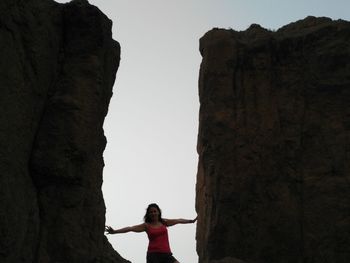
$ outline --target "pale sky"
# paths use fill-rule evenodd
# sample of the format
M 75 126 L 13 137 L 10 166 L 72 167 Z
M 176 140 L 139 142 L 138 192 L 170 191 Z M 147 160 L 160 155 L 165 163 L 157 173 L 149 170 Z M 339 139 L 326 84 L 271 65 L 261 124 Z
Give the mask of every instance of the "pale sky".
M 310 15 L 350 20 L 350 0 L 162 0 L 89 0 L 90 4 L 95 5 L 113 21 L 113 38 L 121 44 L 121 63 L 118 71 L 108 115 L 104 126 L 107 144 L 104 154 L 105 165 L 103 191 L 107 209 L 106 216 L 106 224 L 119 228 L 141 223 L 148 203 L 158 202 L 165 218 L 192 218 L 196 217 L 195 206 L 195 188 L 198 157 L 196 151 L 199 101 L 198 96 L 198 76 L 201 59 L 199 52 L 199 38 L 214 27 L 231 28 L 238 31 L 247 29 L 253 22 L 259 24 L 263 27 L 276 30 L 282 26 Z M 170 246 L 175 257 L 182 263 L 194 263 L 198 261 L 195 245 L 196 224 L 178 225 L 169 228 Z M 128 233 L 108 236 L 109 241 L 122 256 L 134 263 L 146 262 L 145 258 L 148 242 L 146 233 Z

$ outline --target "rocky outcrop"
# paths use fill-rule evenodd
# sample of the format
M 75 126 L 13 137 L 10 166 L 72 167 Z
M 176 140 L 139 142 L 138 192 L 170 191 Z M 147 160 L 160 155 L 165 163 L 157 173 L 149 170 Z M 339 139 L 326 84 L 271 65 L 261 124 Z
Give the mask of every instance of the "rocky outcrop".
M 199 216 L 197 228 L 197 248 L 200 263 L 237 261 L 271 263 L 324 262 L 341 263 L 350 262 L 350 219 L 349 215 L 350 207 L 350 60 L 350 22 L 333 20 L 326 18 L 309 17 L 303 20 L 285 26 L 275 32 L 253 25 L 243 33 L 231 30 L 213 29 L 200 39 L 200 50 L 203 57 L 199 81 L 200 105 L 200 123 L 198 141 L 199 164 L 198 168 L 196 205 Z
M 83 0 L 61 5 L 53 1 L 33 0 L 1 0 L 0 5 L 0 79 L 1 123 L 0 146 L 0 262 L 6 263 L 35 262 L 82 262 L 126 262 L 112 248 L 104 236 L 105 208 L 101 190 L 103 162 L 102 154 L 106 143 L 102 127 L 112 92 L 112 88 L 119 63 L 120 47 L 111 37 L 111 21 L 95 7 Z

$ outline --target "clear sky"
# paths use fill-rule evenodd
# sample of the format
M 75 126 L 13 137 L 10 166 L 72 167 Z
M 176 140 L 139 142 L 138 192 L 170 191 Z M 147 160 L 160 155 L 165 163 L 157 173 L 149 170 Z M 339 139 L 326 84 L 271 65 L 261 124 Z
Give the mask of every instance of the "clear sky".
M 310 15 L 350 20 L 350 0 L 162 0 L 89 0 L 91 4 L 98 6 L 113 22 L 113 38 L 121 44 L 121 63 L 118 71 L 112 99 L 104 127 L 108 143 L 104 155 L 105 162 L 103 192 L 107 208 L 106 223 L 117 228 L 141 223 L 147 206 L 151 202 L 159 203 L 165 218 L 192 218 L 196 217 L 195 206 L 195 189 L 197 166 L 196 146 L 198 123 L 198 76 L 201 59 L 199 52 L 199 38 L 214 27 L 229 28 L 240 31 L 255 23 L 269 29 L 275 29 Z M 175 257 L 182 263 L 193 263 L 198 262 L 195 246 L 195 238 L 196 224 L 191 225 L 179 225 L 169 228 L 170 244 Z M 108 236 L 109 241 L 122 256 L 134 263 L 146 262 L 145 257 L 148 241 L 145 233 L 129 233 Z

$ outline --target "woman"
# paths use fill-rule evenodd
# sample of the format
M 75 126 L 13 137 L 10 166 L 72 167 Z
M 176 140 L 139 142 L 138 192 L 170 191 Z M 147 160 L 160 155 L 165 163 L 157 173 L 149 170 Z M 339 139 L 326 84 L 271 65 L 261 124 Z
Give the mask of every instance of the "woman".
M 147 263 L 179 263 L 172 255 L 169 243 L 167 227 L 172 226 L 178 224 L 183 224 L 192 223 L 196 222 L 197 218 L 192 220 L 188 219 L 166 219 L 162 218 L 160 209 L 158 205 L 152 202 L 147 208 L 146 213 L 144 217 L 144 223 L 137 225 L 123 228 L 115 230 L 110 226 L 106 226 L 106 230 L 107 234 L 112 234 L 132 232 L 146 232 L 149 239 L 149 243 L 147 253 Z

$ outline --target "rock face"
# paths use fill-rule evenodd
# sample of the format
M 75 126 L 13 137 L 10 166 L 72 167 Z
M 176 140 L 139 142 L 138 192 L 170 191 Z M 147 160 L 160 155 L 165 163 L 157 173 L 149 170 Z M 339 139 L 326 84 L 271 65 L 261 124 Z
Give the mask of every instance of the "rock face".
M 350 262 L 350 216 L 350 70 L 350 22 L 334 21 L 327 18 L 308 17 L 303 20 L 288 25 L 273 33 L 254 24 L 243 33 L 231 30 L 213 29 L 200 39 L 200 50 L 203 57 L 199 77 L 200 107 L 200 124 L 198 142 L 199 164 L 198 168 L 196 205 L 199 216 L 197 228 L 197 248 L 200 263 L 219 262 L 250 262 L 273 263 L 324 262 L 341 263 Z
M 36 262 L 74 263 L 101 262 L 126 262 L 112 248 L 104 236 L 105 208 L 101 190 L 103 162 L 102 154 L 106 143 L 102 127 L 111 95 L 117 69 L 119 65 L 120 47 L 111 37 L 111 21 L 94 6 L 89 5 L 87 1 L 75 1 L 62 5 L 52 1 L 36 0 L 1 0 L 0 5 L 0 99 L 1 103 L 0 166 L 0 262 L 5 263 Z

